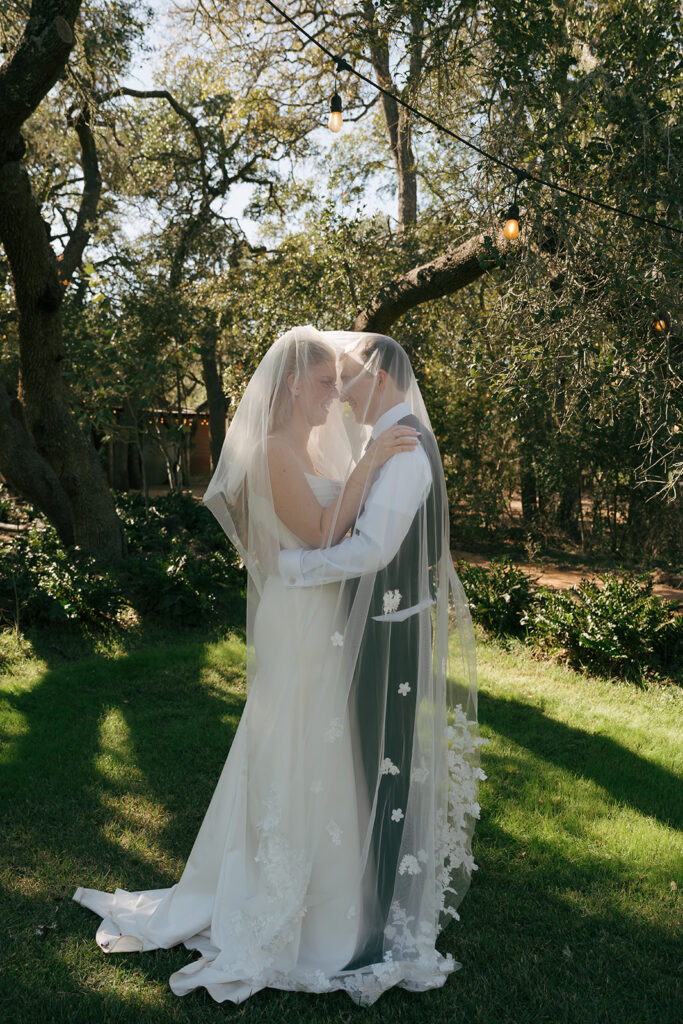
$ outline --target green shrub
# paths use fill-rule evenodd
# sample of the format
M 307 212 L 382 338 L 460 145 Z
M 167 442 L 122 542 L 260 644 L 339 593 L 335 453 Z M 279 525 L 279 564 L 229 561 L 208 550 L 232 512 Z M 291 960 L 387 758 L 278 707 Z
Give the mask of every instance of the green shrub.
M 679 679 L 683 660 L 683 617 L 673 615 L 667 605 L 651 594 L 652 583 L 647 574 L 629 575 L 622 578 L 612 573 L 603 573 L 600 578 L 603 585 L 584 579 L 568 592 L 554 592 L 542 587 L 537 593 L 526 623 L 530 641 L 545 649 L 564 649 L 573 667 L 584 667 L 602 674 L 618 676 L 641 684 L 646 673 L 656 673 Z
M 244 622 L 246 574 L 237 555 L 213 515 L 188 493 L 151 499 L 147 516 L 142 495 L 134 493 L 115 493 L 116 506 L 128 539 L 128 554 L 118 565 L 104 568 L 78 547 L 64 549 L 53 527 L 32 523 L 28 531 L 18 535 L 3 552 L 0 567 L 0 625 L 25 627 L 71 621 L 97 628 L 114 622 L 126 608 L 132 608 L 140 617 L 193 624 L 212 619 L 239 628 Z
M 18 620 L 21 629 L 26 625 L 62 622 L 70 619 L 94 625 L 115 616 L 121 603 L 116 580 L 109 574 L 98 569 L 95 559 L 76 547 L 68 552 L 62 547 L 55 530 L 51 527 L 44 528 L 33 522 L 27 532 L 14 538 L 10 549 L 4 551 L 0 571 L 0 625 L 14 624 Z
M 646 675 L 681 680 L 683 661 L 683 616 L 676 616 L 666 603 L 651 594 L 651 581 L 647 574 L 620 576 L 613 573 L 601 573 L 600 584 L 584 579 L 568 591 L 556 591 L 547 587 L 534 588 L 535 581 L 506 558 L 493 560 L 489 569 L 476 564 L 458 563 L 457 570 L 468 599 L 473 618 L 497 637 L 517 636 L 552 654 L 562 654 L 574 668 L 586 668 L 599 674 L 617 676 L 642 684 Z
M 473 618 L 495 635 L 502 636 L 508 635 L 523 636 L 525 632 L 524 620 L 526 613 L 533 603 L 533 587 L 535 580 L 513 565 L 509 557 L 493 559 L 489 570 L 479 565 L 467 563 L 458 563 L 457 570 L 467 596 Z

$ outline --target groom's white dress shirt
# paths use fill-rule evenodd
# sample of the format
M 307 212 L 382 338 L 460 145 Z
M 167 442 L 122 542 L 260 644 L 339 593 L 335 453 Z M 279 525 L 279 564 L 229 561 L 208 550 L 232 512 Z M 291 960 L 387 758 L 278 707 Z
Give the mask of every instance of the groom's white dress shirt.
M 422 445 L 418 444 L 413 451 L 398 453 L 381 466 L 367 496 L 363 510 L 356 520 L 353 534 L 336 545 L 323 549 L 283 549 L 279 556 L 279 568 L 285 586 L 292 587 L 339 581 L 348 576 L 355 577 L 384 568 L 396 555 L 421 504 L 426 500 L 432 481 L 430 463 Z M 412 412 L 407 403 L 401 402 L 386 411 L 375 423 L 371 435 L 372 439 Z

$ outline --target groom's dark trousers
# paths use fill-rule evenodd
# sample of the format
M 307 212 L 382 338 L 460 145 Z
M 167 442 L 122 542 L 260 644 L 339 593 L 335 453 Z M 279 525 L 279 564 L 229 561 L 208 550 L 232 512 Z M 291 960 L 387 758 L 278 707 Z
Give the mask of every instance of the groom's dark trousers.
M 351 959 L 343 969 L 354 969 L 383 960 L 384 931 L 392 900 L 404 822 L 392 820 L 392 811 L 401 809 L 405 816 L 410 782 L 421 628 L 428 628 L 431 642 L 430 609 L 412 615 L 402 621 L 375 621 L 372 616 L 384 614 L 383 601 L 386 592 L 398 590 L 401 596 L 399 610 L 411 607 L 425 597 L 426 584 L 420 580 L 420 559 L 424 558 L 423 545 L 427 544 L 428 565 L 433 566 L 440 557 L 443 532 L 440 478 L 442 471 L 438 449 L 433 434 L 411 414 L 398 422 L 420 430 L 419 440 L 429 459 L 432 475 L 432 484 L 425 502 L 420 506 L 396 555 L 388 565 L 376 574 L 369 610 L 349 695 L 349 714 L 360 743 L 363 779 L 370 809 L 377 791 L 377 803 L 363 885 L 364 911 L 360 921 L 359 942 Z M 384 738 L 383 756 L 399 768 L 399 773 L 380 774 L 381 734 Z M 355 594 L 359 583 L 357 579 L 350 581 L 351 599 Z M 409 692 L 400 693 L 398 687 L 407 681 Z M 423 524 L 426 512 L 426 536 Z

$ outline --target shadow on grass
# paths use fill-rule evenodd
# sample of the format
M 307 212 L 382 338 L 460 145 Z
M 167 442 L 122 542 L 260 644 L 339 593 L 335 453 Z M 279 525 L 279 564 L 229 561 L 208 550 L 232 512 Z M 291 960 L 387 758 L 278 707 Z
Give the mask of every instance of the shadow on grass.
M 461 919 L 445 932 L 438 946 L 464 964 L 454 983 L 460 987 L 455 999 L 465 1021 L 513 1024 L 562 1024 L 674 1024 L 679 1018 L 679 994 L 671 950 L 676 928 L 672 917 L 675 893 L 662 893 L 655 911 L 653 893 L 643 878 L 634 877 L 627 865 L 607 861 L 598 854 L 565 855 L 552 840 L 546 842 L 535 836 L 531 847 L 483 815 L 475 841 L 475 859 L 478 865 L 470 891 L 460 910 Z
M 187 643 L 112 659 L 95 657 L 78 666 L 77 686 L 70 682 L 68 665 L 49 671 L 31 691 L 7 696 L 25 720 L 26 731 L 11 743 L 12 756 L 0 774 L 2 832 L 9 866 L 4 886 L 3 945 L 6 950 L 4 1009 L 15 1024 L 41 1019 L 59 1023 L 220 1020 L 228 1013 L 252 1022 L 393 1021 L 430 1022 L 445 1018 L 485 1024 L 674 1023 L 676 990 L 667 967 L 671 937 L 663 927 L 621 910 L 613 895 L 624 885 L 623 864 L 608 866 L 598 857 L 569 858 L 536 840 L 533 857 L 523 858 L 520 842 L 484 815 L 475 834 L 477 870 L 457 921 L 440 937 L 439 948 L 463 964 L 442 989 L 420 994 L 392 989 L 372 1008 L 357 1008 L 343 992 L 320 997 L 264 990 L 239 1007 L 215 1003 L 204 989 L 180 1001 L 168 989 L 168 976 L 194 956 L 185 947 L 107 957 L 93 943 L 97 918 L 70 900 L 77 884 L 112 891 L 116 885 L 134 891 L 168 886 L 177 881 L 222 770 L 243 705 L 241 694 L 209 692 L 201 677 L 210 664 L 229 683 L 239 680 L 243 671 L 242 648 L 226 649 L 219 670 L 203 645 Z M 676 782 L 669 773 L 605 737 L 591 735 L 549 719 L 533 706 L 481 693 L 479 718 L 492 730 L 573 774 L 594 780 L 620 801 L 670 824 L 678 820 L 672 800 Z M 106 775 L 97 768 L 102 720 L 113 711 L 125 725 L 123 747 L 112 752 Z M 125 801 L 143 796 L 162 812 L 148 824 L 126 820 Z M 43 940 L 35 935 L 37 925 L 57 920 L 58 927 Z M 142 849 L 135 849 L 134 830 L 142 832 Z M 113 812 L 109 800 L 124 800 Z
M 103 829 L 111 817 L 105 798 L 143 794 L 163 812 L 169 823 L 158 830 L 157 843 L 175 858 L 189 854 L 188 836 L 200 823 L 226 758 L 244 705 L 242 695 L 209 693 L 199 680 L 206 665 L 204 645 L 183 644 L 112 659 L 94 655 L 78 665 L 77 685 L 70 681 L 68 665 L 47 672 L 39 684 L 28 691 L 12 694 L 10 684 L 4 697 L 25 720 L 25 731 L 9 743 L 5 762 L 0 769 L 0 794 L 5 835 L 11 841 L 13 826 L 22 834 L 35 831 L 39 846 L 50 839 L 72 854 L 96 856 L 92 864 L 93 877 L 101 877 L 111 863 L 124 880 L 140 875 L 140 859 L 103 837 Z M 132 778 L 124 778 L 114 762 L 112 772 L 101 773 L 95 761 L 102 752 L 99 733 L 104 717 L 116 709 L 125 724 L 129 749 L 118 755 L 136 768 Z M 226 656 L 221 673 L 228 683 L 241 681 L 243 661 Z M 149 863 L 144 888 L 170 884 L 162 868 Z M 81 877 L 75 884 L 98 887 Z
M 647 816 L 653 817 L 669 827 L 679 829 L 683 828 L 683 807 L 678 796 L 679 780 L 674 774 L 626 748 L 608 736 L 591 734 L 548 717 L 538 708 L 519 700 L 496 697 L 487 692 L 479 692 L 479 719 L 496 732 L 570 773 L 593 781 L 604 789 L 615 799 Z

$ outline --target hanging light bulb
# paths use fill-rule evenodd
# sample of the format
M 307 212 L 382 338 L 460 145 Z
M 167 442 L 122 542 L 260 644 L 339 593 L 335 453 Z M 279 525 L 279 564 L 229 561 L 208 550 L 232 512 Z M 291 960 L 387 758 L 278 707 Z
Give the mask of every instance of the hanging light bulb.
M 517 203 L 512 203 L 506 214 L 506 221 L 503 230 L 504 236 L 509 240 L 513 240 L 517 238 L 519 234 L 519 209 Z
M 335 57 L 335 66 L 334 89 L 330 102 L 330 115 L 328 123 L 328 128 L 335 133 L 340 132 L 343 126 L 342 109 L 342 102 L 341 97 L 337 91 L 337 76 L 339 71 L 343 70 L 352 71 L 351 67 L 343 58 Z
M 669 319 L 668 314 L 664 311 L 660 310 L 654 323 L 654 329 L 659 333 L 664 333 L 668 331 L 669 327 Z
M 509 240 L 513 240 L 517 238 L 519 234 L 519 208 L 517 204 L 517 193 L 519 185 L 527 176 L 519 169 L 515 168 L 516 180 L 513 198 L 512 202 L 505 215 L 506 219 L 503 229 L 504 237 Z
M 331 98 L 330 109 L 331 111 L 328 123 L 328 128 L 335 133 L 341 131 L 343 125 L 342 110 L 342 103 L 340 95 L 335 91 Z

